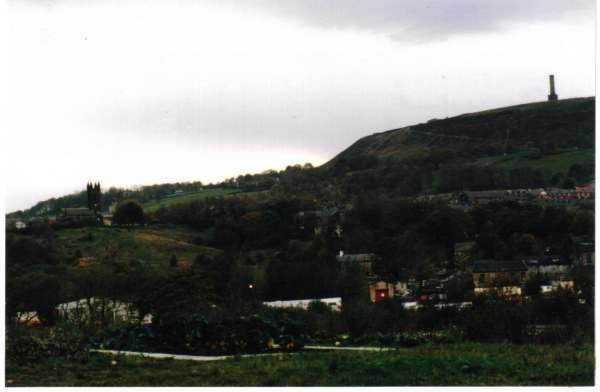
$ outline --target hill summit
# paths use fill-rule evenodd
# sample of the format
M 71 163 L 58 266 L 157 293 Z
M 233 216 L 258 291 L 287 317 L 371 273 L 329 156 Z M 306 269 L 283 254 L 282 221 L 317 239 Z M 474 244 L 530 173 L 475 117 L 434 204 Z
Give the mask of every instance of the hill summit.
M 370 156 L 384 162 L 391 160 L 408 162 L 430 158 L 432 164 L 474 161 L 479 158 L 514 152 L 525 149 L 537 148 L 543 153 L 554 150 L 571 148 L 594 149 L 595 119 L 595 97 L 590 97 L 526 104 L 461 115 L 456 117 L 438 120 L 434 119 L 424 123 L 391 130 L 362 138 L 328 162 L 323 167 L 330 167 L 341 159 L 359 156 Z

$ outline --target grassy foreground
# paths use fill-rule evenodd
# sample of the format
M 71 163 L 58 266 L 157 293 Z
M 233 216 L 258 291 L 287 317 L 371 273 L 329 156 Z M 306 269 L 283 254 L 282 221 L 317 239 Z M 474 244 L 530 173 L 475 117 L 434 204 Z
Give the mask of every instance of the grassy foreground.
M 222 361 L 202 362 L 120 356 L 92 353 L 88 363 L 71 362 L 59 359 L 51 359 L 21 367 L 7 361 L 6 368 L 6 386 L 452 386 L 456 385 L 477 386 L 594 386 L 595 359 L 593 346 L 581 348 L 499 344 L 458 343 L 450 345 L 430 345 L 393 351 L 357 352 L 302 352 L 294 354 L 278 354 L 230 359 Z

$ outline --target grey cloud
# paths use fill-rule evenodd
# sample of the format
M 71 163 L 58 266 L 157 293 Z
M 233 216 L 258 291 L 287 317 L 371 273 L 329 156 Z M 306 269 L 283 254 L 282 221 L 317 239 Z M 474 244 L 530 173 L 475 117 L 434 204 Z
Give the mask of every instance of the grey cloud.
M 442 41 L 453 36 L 498 31 L 509 27 L 505 26 L 513 22 L 534 24 L 550 20 L 568 19 L 575 22 L 583 15 L 593 18 L 595 14 L 595 0 L 341 0 L 204 0 L 204 2 L 221 7 L 238 9 L 249 12 L 257 12 L 296 21 L 304 25 L 322 28 L 369 32 L 377 34 L 387 34 L 392 40 L 402 42 L 429 42 Z M 134 4 L 144 7 L 147 2 L 138 2 L 134 0 L 124 3 L 108 0 L 90 0 L 83 2 L 76 0 L 8 0 L 8 6 L 13 7 L 24 5 L 41 7 L 94 5 L 103 6 L 110 2 L 115 9 Z M 201 3 L 197 0 L 176 0 L 171 2 L 174 8 L 190 9 Z
M 572 17 L 576 13 L 587 13 L 593 17 L 595 13 L 595 0 L 451 0 L 405 0 L 401 1 L 387 0 L 372 1 L 358 0 L 333 1 L 315 0 L 257 0 L 250 2 L 243 0 L 230 0 L 230 5 L 257 8 L 264 12 L 283 17 L 298 20 L 303 24 L 332 29 L 360 30 L 375 33 L 387 34 L 395 41 L 427 42 L 444 40 L 452 36 L 501 30 L 505 24 L 513 22 L 532 23 Z

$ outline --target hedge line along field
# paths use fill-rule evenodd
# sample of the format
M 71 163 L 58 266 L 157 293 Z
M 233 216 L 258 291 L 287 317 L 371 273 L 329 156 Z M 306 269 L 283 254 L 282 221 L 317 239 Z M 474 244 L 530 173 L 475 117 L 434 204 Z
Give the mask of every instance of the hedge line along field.
M 595 359 L 593 346 L 577 347 L 494 344 L 456 343 L 447 345 L 431 345 L 387 351 L 339 351 L 323 352 L 307 351 L 291 354 L 277 354 L 252 357 L 235 357 L 226 360 L 206 362 L 142 358 L 143 357 L 91 353 L 88 361 L 80 362 L 61 359 L 49 359 L 20 367 L 8 361 L 6 365 L 6 386 L 264 386 L 527 386 L 594 386 Z

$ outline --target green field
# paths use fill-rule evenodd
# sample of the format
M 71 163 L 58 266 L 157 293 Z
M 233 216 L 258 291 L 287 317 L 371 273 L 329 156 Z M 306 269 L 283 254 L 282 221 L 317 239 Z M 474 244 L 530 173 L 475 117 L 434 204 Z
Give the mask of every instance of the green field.
M 574 164 L 594 164 L 595 156 L 595 150 L 589 149 L 564 150 L 557 153 L 540 157 L 536 151 L 530 150 L 522 151 L 510 154 L 478 159 L 473 164 L 479 166 L 495 165 L 503 169 L 506 175 L 512 170 L 522 167 L 529 167 L 532 169 L 541 169 L 546 177 L 550 177 L 559 171 L 563 171 L 567 173 L 570 166 Z M 429 192 L 433 192 L 440 185 L 441 177 L 441 170 L 433 171 L 433 179 Z
M 170 205 L 184 203 L 196 200 L 203 200 L 207 198 L 225 196 L 239 194 L 248 195 L 252 195 L 264 192 L 264 191 L 245 192 L 237 189 L 214 189 L 195 192 L 191 192 L 175 195 L 171 195 L 157 202 L 156 200 L 146 203 L 142 205 L 145 211 L 155 211 L 161 207 L 165 207 Z
M 574 164 L 593 164 L 595 159 L 595 150 L 591 149 L 581 149 L 577 150 L 565 150 L 553 154 L 540 157 L 537 151 L 521 151 L 516 153 L 480 159 L 474 163 L 479 166 L 492 165 L 496 165 L 508 171 L 521 167 L 529 167 L 532 169 L 541 169 L 545 175 L 552 175 L 561 170 L 567 173 L 570 166 Z
M 235 189 L 210 189 L 212 190 L 207 190 L 195 192 L 190 192 L 179 195 L 172 195 L 162 199 L 158 202 L 155 200 L 142 205 L 145 211 L 154 211 L 163 206 L 188 202 L 195 200 L 202 200 L 211 197 L 216 197 L 229 195 L 238 193 L 242 193 L 242 191 Z
M 320 352 L 303 352 L 292 354 L 276 354 L 251 357 L 237 357 L 222 361 L 206 362 L 143 358 L 134 356 L 115 356 L 107 354 L 91 353 L 89 361 L 69 361 L 62 359 L 48 359 L 38 363 L 29 363 L 21 367 L 9 361 L 6 365 L 6 386 L 255 386 L 506 386 L 594 386 L 595 357 L 592 345 L 583 348 L 498 344 L 457 343 L 450 345 L 431 345 L 387 351 L 358 352 L 354 351 Z
M 493 109 L 477 112 L 464 114 L 456 117 L 468 118 L 482 115 L 502 113 L 502 112 L 518 110 L 521 111 L 540 111 L 551 112 L 559 110 L 566 110 L 577 107 L 582 103 L 596 99 L 593 97 L 587 97 L 583 98 L 579 98 L 563 99 L 559 101 L 543 101 L 518 105 Z
M 172 255 L 176 255 L 180 266 L 189 265 L 200 252 L 212 257 L 222 252 L 218 249 L 193 245 L 188 242 L 196 233 L 188 228 L 173 226 L 157 226 L 155 227 L 144 227 L 128 229 L 124 228 L 92 227 L 80 229 L 70 229 L 58 231 L 58 242 L 63 248 L 67 254 L 75 254 L 78 248 L 83 256 L 80 262 L 88 262 L 114 259 L 128 262 L 134 260 L 146 263 L 167 265 Z M 91 233 L 92 241 L 81 240 Z

